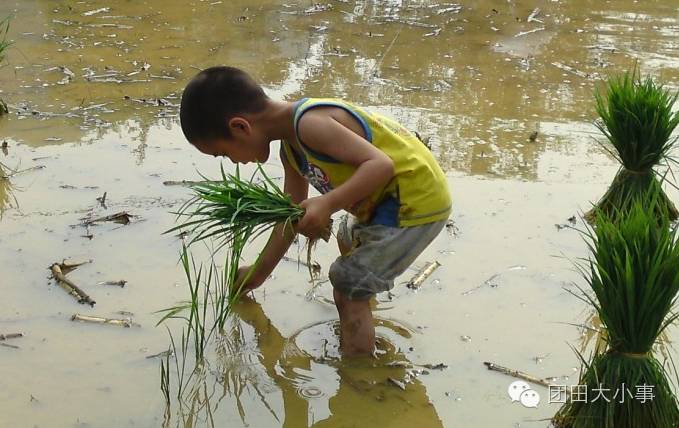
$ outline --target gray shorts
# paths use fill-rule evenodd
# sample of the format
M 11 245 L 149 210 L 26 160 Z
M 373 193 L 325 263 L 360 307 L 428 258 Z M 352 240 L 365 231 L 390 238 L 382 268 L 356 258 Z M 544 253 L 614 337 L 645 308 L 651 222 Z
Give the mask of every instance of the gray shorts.
M 358 223 L 352 216 L 347 215 L 342 218 L 337 235 L 338 244 L 343 254 L 329 268 L 329 278 L 334 288 L 350 299 L 355 300 L 365 300 L 377 293 L 390 290 L 394 285 L 394 279 L 405 271 L 444 228 L 446 221 L 440 221 L 423 225 L 403 228 L 380 225 L 370 225 Z

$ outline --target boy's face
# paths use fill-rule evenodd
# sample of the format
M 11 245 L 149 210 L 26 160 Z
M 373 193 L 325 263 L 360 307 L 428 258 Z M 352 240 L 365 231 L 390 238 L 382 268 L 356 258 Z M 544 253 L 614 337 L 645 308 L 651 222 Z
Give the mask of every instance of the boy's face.
M 269 141 L 256 129 L 246 122 L 232 119 L 229 124 L 229 127 L 232 135 L 228 138 L 220 137 L 193 142 L 194 146 L 203 153 L 214 156 L 224 156 L 229 158 L 232 162 L 246 164 L 250 162 L 258 162 L 263 163 L 268 160 L 270 152 Z
M 233 138 L 217 138 L 193 143 L 198 150 L 207 155 L 228 157 L 233 162 L 246 164 L 250 162 L 258 162 L 263 163 L 267 161 L 269 156 L 269 148 L 267 143 L 264 147 L 258 144 L 250 144 L 246 142 L 237 141 Z

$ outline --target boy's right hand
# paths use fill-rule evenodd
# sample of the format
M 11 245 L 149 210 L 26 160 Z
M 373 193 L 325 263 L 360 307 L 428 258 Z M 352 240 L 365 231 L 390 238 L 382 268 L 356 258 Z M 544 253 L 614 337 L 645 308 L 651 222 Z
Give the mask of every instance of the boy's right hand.
M 258 269 L 254 270 L 243 286 L 244 291 L 252 290 L 262 285 L 266 279 L 266 277 L 258 273 Z M 252 267 L 253 266 L 247 265 L 249 266 L 243 266 L 238 268 L 235 285 L 239 287 L 241 283 L 243 283 Z

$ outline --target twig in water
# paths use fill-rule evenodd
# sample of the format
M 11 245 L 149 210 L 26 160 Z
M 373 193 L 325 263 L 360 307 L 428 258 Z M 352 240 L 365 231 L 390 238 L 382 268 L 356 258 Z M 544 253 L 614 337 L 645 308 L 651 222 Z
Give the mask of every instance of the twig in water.
M 391 42 L 380 58 L 375 64 L 371 70 L 368 78 L 371 79 L 379 75 L 380 68 L 383 61 L 394 45 L 400 34 L 404 26 L 402 22 L 401 25 L 395 35 Z
M 595 72 L 596 73 L 587 73 L 565 64 L 558 62 L 552 62 L 551 64 L 556 67 L 562 70 L 566 71 L 575 75 L 582 78 L 591 79 L 599 79 L 601 78 L 599 74 Z
M 118 286 L 122 288 L 124 288 L 127 283 L 127 281 L 125 280 L 120 280 L 118 281 L 108 281 L 100 282 L 96 285 L 109 285 Z
M 484 286 L 489 286 L 493 288 L 497 287 L 499 285 L 494 281 L 502 274 L 498 273 L 493 275 L 489 278 L 479 285 L 463 292 L 461 294 L 464 296 L 471 294 Z
M 551 385 L 548 381 L 536 377 L 517 370 L 510 369 L 490 362 L 484 362 L 488 369 L 492 371 L 497 371 L 504 374 L 536 384 L 548 387 Z
M 302 259 L 295 259 L 287 256 L 283 256 L 282 259 L 305 267 L 310 267 L 315 270 L 320 270 L 321 268 L 320 264 L 316 262 L 312 262 L 310 266 L 307 262 L 300 260 Z
M 22 333 L 9 333 L 7 334 L 0 334 L 0 341 L 3 341 L 9 339 L 19 338 L 24 336 L 24 334 Z
M 119 223 L 125 225 L 129 224 L 131 221 L 131 217 L 136 217 L 124 211 L 120 212 L 106 216 L 93 219 L 84 218 L 85 225 L 90 225 L 99 222 L 105 222 L 109 221 Z
M 523 31 L 518 33 L 514 36 L 515 38 L 527 35 L 528 34 L 534 33 L 536 32 L 545 30 L 545 27 L 542 27 L 527 31 Z
M 406 390 L 406 388 L 405 383 L 398 380 L 394 378 L 390 377 L 388 377 L 388 381 L 395 386 L 404 391 Z
M 14 349 L 20 349 L 19 346 L 4 343 L 0 343 L 0 346 L 5 347 L 11 348 Z
M 148 359 L 156 358 L 158 357 L 163 358 L 174 355 L 174 351 L 172 349 L 168 349 L 168 350 L 163 351 L 155 354 L 146 356 L 145 358 Z
M 78 267 L 93 262 L 93 260 L 91 259 L 80 261 L 75 261 L 64 259 L 60 264 L 59 262 L 59 266 L 63 274 L 65 275 L 74 270 Z
M 59 263 L 53 263 L 50 267 L 53 277 L 66 291 L 77 299 L 79 303 L 83 304 L 86 303 L 93 307 L 97 303 L 81 289 L 71 281 L 63 274 L 61 266 Z
M 99 197 L 96 198 L 96 199 L 101 205 L 105 210 L 106 208 L 106 202 L 107 192 L 104 192 L 103 196 Z
M 420 366 L 431 370 L 443 370 L 449 367 L 446 364 L 442 363 L 435 364 L 427 363 L 429 364 L 424 364 Z
M 8 179 L 20 174 L 28 172 L 45 168 L 45 166 L 43 165 L 40 165 L 36 166 L 21 170 L 15 170 L 13 171 L 9 174 L 4 175 L 0 175 L 1 180 L 2 179 Z
M 115 325 L 124 327 L 129 328 L 133 326 L 139 327 L 140 325 L 132 322 L 130 318 L 120 319 L 116 319 L 106 318 L 95 316 L 91 316 L 78 314 L 74 314 L 71 318 L 72 321 L 79 321 L 100 324 L 104 324 Z
M 163 182 L 163 185 L 168 186 L 191 186 L 195 185 L 200 184 L 210 183 L 210 181 L 195 181 L 185 180 L 177 181 L 169 180 Z
M 438 261 L 434 261 L 429 263 L 420 271 L 406 284 L 408 288 L 414 289 L 418 289 L 427 278 L 441 265 Z
M 540 14 L 540 12 L 541 12 L 539 8 L 535 8 L 528 17 L 527 20 L 527 22 L 531 22 L 533 21 L 538 22 L 542 24 L 544 24 L 545 23 L 541 20 L 537 18 Z

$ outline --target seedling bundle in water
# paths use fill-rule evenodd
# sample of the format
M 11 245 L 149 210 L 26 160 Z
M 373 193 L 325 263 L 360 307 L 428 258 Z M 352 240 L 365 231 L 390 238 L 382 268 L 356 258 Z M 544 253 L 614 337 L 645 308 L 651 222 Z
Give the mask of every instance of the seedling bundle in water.
M 216 247 L 212 251 L 210 265 L 206 268 L 196 263 L 185 244 L 182 250 L 181 259 L 190 292 L 190 299 L 160 311 L 163 315 L 158 324 L 170 318 L 181 319 L 185 322 L 178 348 L 171 334 L 172 349 L 176 355 L 176 372 L 178 384 L 177 398 L 181 401 L 185 382 L 186 357 L 192 344 L 196 365 L 189 373 L 189 379 L 200 370 L 205 359 L 205 351 L 212 336 L 218 332 L 222 333 L 231 309 L 243 293 L 243 283 L 237 284 L 238 266 L 244 247 L 258 236 L 281 223 L 289 227 L 304 215 L 304 210 L 292 202 L 290 197 L 282 192 L 264 172 L 259 165 L 254 175 L 248 180 L 242 180 L 238 168 L 235 174 L 227 174 L 221 168 L 221 180 L 200 182 L 191 186 L 196 196 L 183 205 L 177 214 L 187 219 L 182 224 L 170 229 L 166 233 L 180 230 L 189 234 L 189 245 L 210 239 L 216 242 Z M 161 365 L 161 387 L 168 407 L 170 402 L 169 395 L 170 373 L 169 358 Z M 227 248 L 223 269 L 217 267 L 214 259 L 221 248 Z M 259 258 L 249 273 L 258 265 Z M 256 175 L 262 177 L 260 181 L 255 180 Z M 213 309 L 208 312 L 208 305 Z
M 605 96 L 596 92 L 596 108 L 601 120 L 596 126 L 606 137 L 612 148 L 605 147 L 608 152 L 620 162 L 621 166 L 609 189 L 597 204 L 585 217 L 590 223 L 594 223 L 597 213 L 603 213 L 609 216 L 618 213 L 624 215 L 636 200 L 644 199 L 644 194 L 648 191 L 659 194 L 656 215 L 669 215 L 672 220 L 677 219 L 679 212 L 662 190 L 661 183 L 666 176 L 658 176 L 654 168 L 663 164 L 668 168 L 674 161 L 670 153 L 678 140 L 670 137 L 679 122 L 679 112 L 672 114 L 672 108 L 679 94 L 672 95 L 659 84 L 655 84 L 649 76 L 642 81 L 636 70 L 623 76 L 611 78 L 608 82 Z
M 593 305 L 605 328 L 606 349 L 595 354 L 590 362 L 586 364 L 577 386 L 586 391 L 586 399 L 575 400 L 573 394 L 553 419 L 558 428 L 654 428 L 677 427 L 679 423 L 679 409 L 664 366 L 653 354 L 653 347 L 667 326 L 676 321 L 677 315 L 670 313 L 679 290 L 679 250 L 676 227 L 671 228 L 667 215 L 655 215 L 665 209 L 658 193 L 649 192 L 646 200 L 638 199 L 631 204 L 626 214 L 597 212 L 595 228 L 584 232 L 593 255 L 583 273 L 596 296 L 585 295 L 583 299 Z
M 196 334 L 201 337 L 196 347 L 196 356 L 201 356 L 206 343 L 206 339 L 215 328 L 222 329 L 232 306 L 244 291 L 243 286 L 247 278 L 237 284 L 238 266 L 245 246 L 260 235 L 281 223 L 288 227 L 303 216 L 304 210 L 292 202 L 290 196 L 282 192 L 258 165 L 256 172 L 249 180 L 242 179 L 237 168 L 235 174 L 227 174 L 221 167 L 221 180 L 200 182 L 191 186 L 196 195 L 179 209 L 178 216 L 187 218 L 183 223 L 170 229 L 166 233 L 180 230 L 190 236 L 188 245 L 207 240 L 217 242 L 212 251 L 212 262 L 208 269 L 203 270 L 202 264 L 197 268 L 185 246 L 182 253 L 182 263 L 191 289 L 191 300 L 162 311 L 166 314 L 160 322 L 168 318 L 184 318 L 189 325 L 189 335 Z M 213 259 L 221 248 L 226 248 L 223 271 L 217 267 Z M 212 328 L 205 329 L 207 304 L 213 305 L 214 323 Z M 259 258 L 250 270 L 248 277 L 259 263 Z M 180 314 L 186 310 L 190 311 L 186 317 Z M 199 288 L 203 288 L 202 297 L 199 297 Z M 260 181 L 255 180 L 256 176 L 262 177 Z

